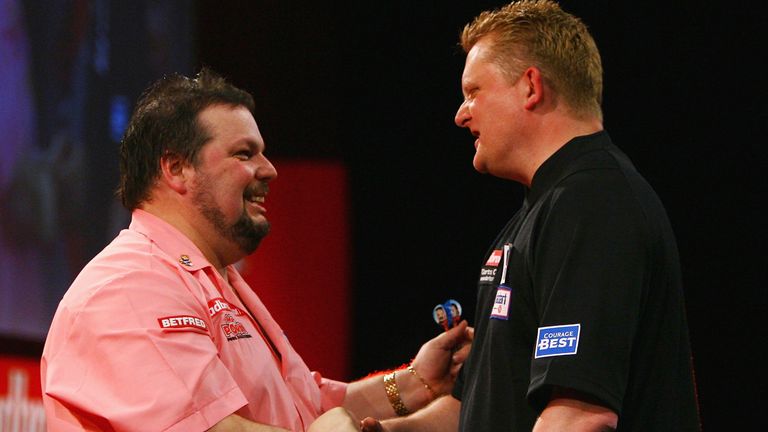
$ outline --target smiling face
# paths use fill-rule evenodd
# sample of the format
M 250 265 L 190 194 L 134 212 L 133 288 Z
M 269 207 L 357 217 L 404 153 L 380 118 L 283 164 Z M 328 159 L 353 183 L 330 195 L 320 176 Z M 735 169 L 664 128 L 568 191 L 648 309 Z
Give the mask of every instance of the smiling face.
M 232 263 L 253 252 L 269 229 L 264 203 L 268 188 L 267 183 L 277 176 L 276 170 L 264 155 L 264 143 L 253 116 L 246 108 L 223 105 L 213 105 L 200 112 L 198 120 L 211 137 L 202 148 L 192 169 L 192 179 L 190 189 L 191 200 L 201 217 L 202 231 L 213 235 L 204 235 L 205 240 L 224 265 Z
M 455 121 L 458 126 L 468 128 L 476 138 L 475 145 L 476 152 L 473 161 L 474 168 L 479 172 L 492 174 L 499 177 L 517 180 L 515 164 L 517 145 L 522 139 L 521 117 L 524 113 L 522 80 L 512 82 L 493 60 L 491 49 L 492 39 L 485 37 L 472 47 L 467 56 L 462 79 L 462 90 L 464 100 L 456 114 Z

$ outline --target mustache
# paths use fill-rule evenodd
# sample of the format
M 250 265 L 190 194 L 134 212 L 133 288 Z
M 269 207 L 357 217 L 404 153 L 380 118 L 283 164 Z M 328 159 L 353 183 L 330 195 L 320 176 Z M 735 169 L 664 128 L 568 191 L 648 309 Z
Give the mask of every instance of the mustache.
M 255 196 L 266 196 L 269 192 L 269 185 L 265 182 L 259 182 L 246 188 L 244 192 L 244 198 L 249 199 Z

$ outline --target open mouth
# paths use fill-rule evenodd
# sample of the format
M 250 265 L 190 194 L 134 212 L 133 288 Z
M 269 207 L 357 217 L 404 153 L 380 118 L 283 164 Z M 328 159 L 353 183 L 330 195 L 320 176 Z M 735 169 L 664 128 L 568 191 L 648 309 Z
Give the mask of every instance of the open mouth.
M 248 204 L 246 204 L 249 209 L 248 212 L 253 214 L 251 216 L 261 215 L 265 214 L 267 210 L 264 206 L 266 196 L 261 192 L 263 194 L 258 194 L 258 191 L 250 191 L 253 193 L 247 193 L 244 198 L 244 201 Z

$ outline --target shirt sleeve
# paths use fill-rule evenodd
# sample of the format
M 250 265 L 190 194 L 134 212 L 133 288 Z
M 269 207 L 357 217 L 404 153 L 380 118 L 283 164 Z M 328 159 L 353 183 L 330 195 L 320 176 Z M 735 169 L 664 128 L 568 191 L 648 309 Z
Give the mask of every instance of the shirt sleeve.
M 319 388 L 321 393 L 321 406 L 323 412 L 342 405 L 345 397 L 348 384 L 343 382 L 333 380 L 322 377 L 320 373 L 312 371 L 312 376 Z
M 59 309 L 48 343 L 55 347 L 53 359 L 46 359 L 45 390 L 48 403 L 65 409 L 84 424 L 94 424 L 99 429 L 111 429 L 127 431 L 166 430 L 201 431 L 206 430 L 248 402 L 217 355 L 217 349 L 209 333 L 210 323 L 207 311 L 196 299 L 187 282 L 171 270 L 136 271 L 102 283 L 88 295 Z
M 531 265 L 534 278 L 534 293 L 540 327 L 580 325 L 577 349 L 565 355 L 555 355 L 532 359 L 529 399 L 538 410 L 543 409 L 553 386 L 566 387 L 594 396 L 618 413 L 627 384 L 632 343 L 641 310 L 645 271 L 648 261 L 644 214 L 621 179 L 564 185 L 563 192 L 549 203 L 552 207 L 540 224 L 539 235 L 535 242 Z

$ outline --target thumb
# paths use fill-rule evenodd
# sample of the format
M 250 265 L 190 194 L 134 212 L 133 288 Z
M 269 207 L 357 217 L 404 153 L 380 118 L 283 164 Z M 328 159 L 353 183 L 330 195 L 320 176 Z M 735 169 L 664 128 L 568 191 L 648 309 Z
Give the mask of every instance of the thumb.
M 360 422 L 361 430 L 363 432 L 385 432 L 380 422 L 372 417 L 367 417 Z

